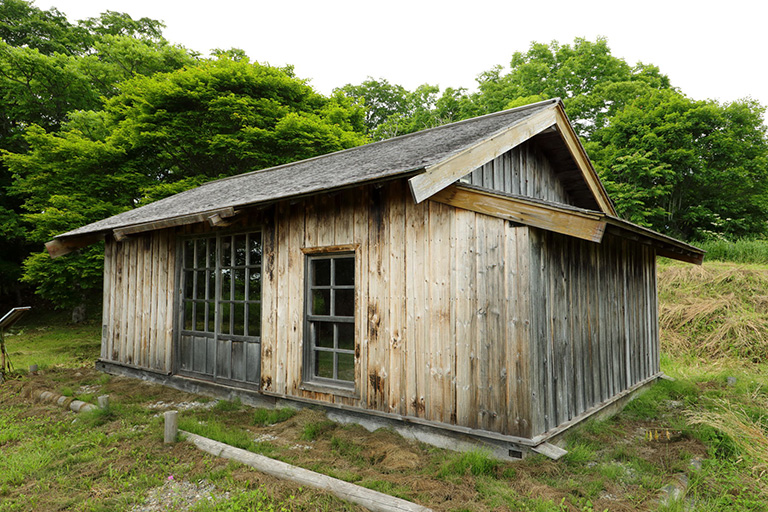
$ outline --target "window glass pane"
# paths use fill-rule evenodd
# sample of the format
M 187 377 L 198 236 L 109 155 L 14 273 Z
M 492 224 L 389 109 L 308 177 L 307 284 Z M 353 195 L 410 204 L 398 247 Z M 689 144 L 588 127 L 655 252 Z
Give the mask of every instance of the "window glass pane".
M 333 370 L 334 352 L 327 352 L 315 351 L 315 376 L 331 379 L 334 379 Z
M 196 303 L 196 320 L 195 331 L 206 331 L 205 320 L 205 313 L 206 303 Z
M 196 299 L 203 300 L 206 298 L 206 271 L 202 270 L 196 272 L 197 277 L 196 290 Z
M 354 285 L 354 257 L 349 257 L 347 258 L 338 258 L 334 260 L 335 268 L 335 285 Z
M 208 253 L 207 266 L 213 268 L 211 267 L 215 267 L 216 257 L 216 238 L 208 238 Z
M 230 303 L 220 303 L 220 333 L 225 334 L 230 334 Z
M 354 363 L 354 359 L 353 354 L 337 354 L 338 379 L 345 381 L 355 381 Z
M 261 299 L 261 273 L 259 268 L 252 268 L 248 270 L 249 274 L 249 295 L 247 299 L 248 300 L 252 301 Z
M 315 342 L 315 346 L 319 347 L 330 348 L 334 348 L 333 329 L 333 324 L 324 322 L 314 322 Z
M 312 315 L 330 315 L 330 290 L 319 290 L 312 290 Z
M 207 332 L 212 332 L 213 328 L 214 320 L 214 302 L 205 302 L 205 322 L 203 330 Z
M 311 285 L 318 286 L 326 286 L 330 285 L 330 271 L 331 263 L 329 259 L 319 259 L 317 260 L 313 260 L 313 269 L 314 281 Z
M 354 289 L 337 289 L 333 291 L 335 296 L 334 313 L 335 316 L 354 316 Z
M 235 269 L 233 271 L 235 288 L 234 289 L 234 293 L 233 300 L 245 300 L 245 269 Z
M 203 268 L 206 266 L 207 244 L 205 239 L 196 239 L 195 242 L 195 268 Z
M 238 266 L 245 266 L 246 262 L 246 236 L 244 234 L 235 236 L 234 240 L 235 254 L 234 264 Z
M 208 286 L 207 297 L 210 301 L 215 299 L 215 278 L 216 274 L 214 270 L 210 270 L 207 274 L 208 280 Z
M 249 303 L 248 306 L 249 313 L 248 326 L 248 336 L 260 336 L 261 312 L 261 303 Z
M 354 350 L 354 323 L 337 323 L 337 334 L 338 332 L 337 343 L 338 343 L 337 348 L 347 350 Z
M 221 300 L 230 300 L 231 296 L 231 269 L 221 269 Z
M 234 319 L 233 330 L 232 334 L 241 336 L 245 335 L 245 304 L 232 304 L 233 313 Z
M 184 267 L 189 268 L 193 267 L 194 259 L 193 261 L 194 255 L 194 241 L 190 240 L 184 242 Z
M 262 253 L 261 242 L 261 238 L 260 233 L 256 233 L 249 235 L 249 248 L 250 258 L 249 265 L 257 265 L 261 264 L 261 257 Z
M 192 330 L 192 321 L 193 303 L 190 301 L 184 301 L 184 320 L 183 324 L 184 326 L 184 330 Z
M 227 267 L 231 266 L 231 261 L 232 237 L 227 236 L 221 238 L 221 264 L 223 267 Z
M 193 297 L 194 275 L 194 271 L 184 271 L 184 288 L 183 297 L 186 299 L 191 299 L 195 297 Z

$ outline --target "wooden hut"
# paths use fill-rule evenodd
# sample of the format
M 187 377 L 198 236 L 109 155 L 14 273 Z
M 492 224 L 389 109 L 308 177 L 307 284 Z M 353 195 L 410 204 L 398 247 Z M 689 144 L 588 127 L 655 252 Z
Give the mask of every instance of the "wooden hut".
M 60 235 L 46 245 L 54 258 L 100 239 L 106 240 L 102 348 L 98 368 L 192 389 L 325 407 L 329 412 L 359 421 L 418 429 L 421 436 L 490 443 L 498 454 L 516 456 L 546 448 L 554 436 L 660 376 L 655 261 L 657 255 L 700 264 L 704 253 L 694 247 L 620 219 L 557 99 L 549 100 L 299 162 L 222 179 Z

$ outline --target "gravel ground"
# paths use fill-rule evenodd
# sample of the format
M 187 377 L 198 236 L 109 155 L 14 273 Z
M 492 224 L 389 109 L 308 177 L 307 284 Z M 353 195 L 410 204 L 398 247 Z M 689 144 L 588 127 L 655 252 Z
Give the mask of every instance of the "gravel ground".
M 161 512 L 171 509 L 179 511 L 190 511 L 200 500 L 207 500 L 211 501 L 229 498 L 229 492 L 217 493 L 215 486 L 203 480 L 196 483 L 175 480 L 170 476 L 168 481 L 162 486 L 150 490 L 144 504 L 134 506 L 130 512 Z

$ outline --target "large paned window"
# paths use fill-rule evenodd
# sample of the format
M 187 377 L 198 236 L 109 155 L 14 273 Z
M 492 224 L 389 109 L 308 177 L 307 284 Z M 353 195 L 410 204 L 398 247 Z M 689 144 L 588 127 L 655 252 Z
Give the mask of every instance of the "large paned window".
M 355 260 L 354 253 L 308 255 L 307 260 L 307 274 L 308 278 L 305 305 L 306 333 L 304 375 L 305 381 L 316 384 L 353 389 L 355 380 L 354 350 L 355 346 Z
M 261 284 L 261 268 L 262 256 L 261 233 L 221 234 L 185 240 L 182 244 L 181 295 L 179 362 L 182 371 L 230 380 L 255 381 L 260 370 Z

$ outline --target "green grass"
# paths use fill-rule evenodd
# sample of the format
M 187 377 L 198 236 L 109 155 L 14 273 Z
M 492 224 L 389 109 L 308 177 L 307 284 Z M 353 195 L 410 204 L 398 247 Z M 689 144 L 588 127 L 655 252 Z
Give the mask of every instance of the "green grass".
M 394 434 L 336 425 L 314 411 L 251 409 L 236 401 L 219 401 L 212 409 L 183 411 L 180 428 L 406 499 L 420 501 L 437 510 L 484 512 L 493 510 L 550 511 L 656 510 L 683 511 L 683 503 L 658 506 L 659 491 L 681 472 L 690 478 L 687 497 L 696 501 L 693 509 L 713 512 L 768 510 L 768 460 L 748 448 L 764 443 L 768 428 L 768 365 L 758 357 L 768 336 L 747 333 L 738 327 L 768 313 L 768 266 L 752 264 L 730 265 L 716 263 L 698 267 L 663 263 L 659 275 L 664 343 L 661 369 L 676 381 L 660 381 L 611 419 L 586 422 L 567 435 L 567 455 L 556 463 L 538 455 L 513 464 L 496 460 L 486 452 L 455 453 L 421 445 L 406 445 Z M 196 511 L 241 510 L 352 510 L 350 506 L 322 494 L 291 488 L 283 492 L 284 482 L 267 489 L 245 467 L 200 454 L 186 443 L 162 445 L 162 418 L 145 408 L 147 403 L 165 399 L 170 390 L 142 385 L 132 386 L 130 395 L 116 397 L 110 410 L 76 416 L 48 405 L 18 404 L 15 395 L 0 390 L 0 512 L 27 510 L 125 511 L 141 501 L 148 491 L 167 482 L 170 473 L 178 480 L 197 481 L 204 479 L 232 492 L 227 500 L 199 504 Z M 11 336 L 15 351 L 32 350 L 39 340 L 53 352 L 67 353 L 69 341 L 76 347 L 84 332 L 63 322 L 28 323 Z M 81 358 L 71 353 L 34 380 L 48 379 L 50 390 L 82 398 L 80 386 L 86 383 L 109 387 L 119 384 L 121 379 L 95 374 L 77 382 L 55 366 L 61 364 L 86 374 Z M 691 421 L 692 415 L 702 418 L 731 406 L 749 433 Z M 420 458 L 418 466 L 386 470 L 387 457 L 404 453 Z M 680 435 L 668 444 L 644 438 L 645 431 L 670 428 Z M 280 434 L 274 442 L 254 441 L 267 425 L 266 432 Z M 94 355 L 98 349 L 98 326 L 91 324 L 91 342 Z M 692 457 L 703 457 L 704 468 L 698 472 L 689 466 Z M 715 351 L 710 343 L 715 334 L 722 343 Z M 42 352 L 34 363 L 49 360 Z M 47 410 L 43 416 L 29 411 Z
M 735 241 L 715 240 L 711 240 L 696 243 L 694 244 L 707 252 L 705 256 L 706 261 L 717 261 L 737 263 L 745 263 L 768 264 L 768 240 L 739 240 Z
M 85 364 L 91 365 L 100 355 L 101 329 L 100 321 L 90 321 L 76 325 L 69 323 L 67 315 L 61 312 L 52 312 L 33 310 L 6 333 L 5 338 L 7 351 L 12 365 L 16 370 L 27 370 L 32 364 L 37 364 L 39 369 L 44 370 L 55 366 L 73 367 Z
M 253 420 L 253 424 L 259 426 L 267 426 L 272 425 L 286 421 L 294 416 L 297 412 L 297 410 L 290 408 L 285 408 L 269 409 L 259 408 L 254 411 Z
M 314 423 L 310 423 L 304 426 L 301 436 L 301 439 L 307 441 L 313 441 L 317 439 L 322 435 L 336 428 L 338 426 L 335 422 L 328 420 L 324 420 Z
M 461 453 L 451 454 L 443 464 L 437 473 L 438 478 L 444 478 L 454 476 L 463 476 L 469 474 L 476 476 L 495 476 L 500 463 L 497 459 L 493 458 L 490 452 L 485 450 L 475 450 Z

